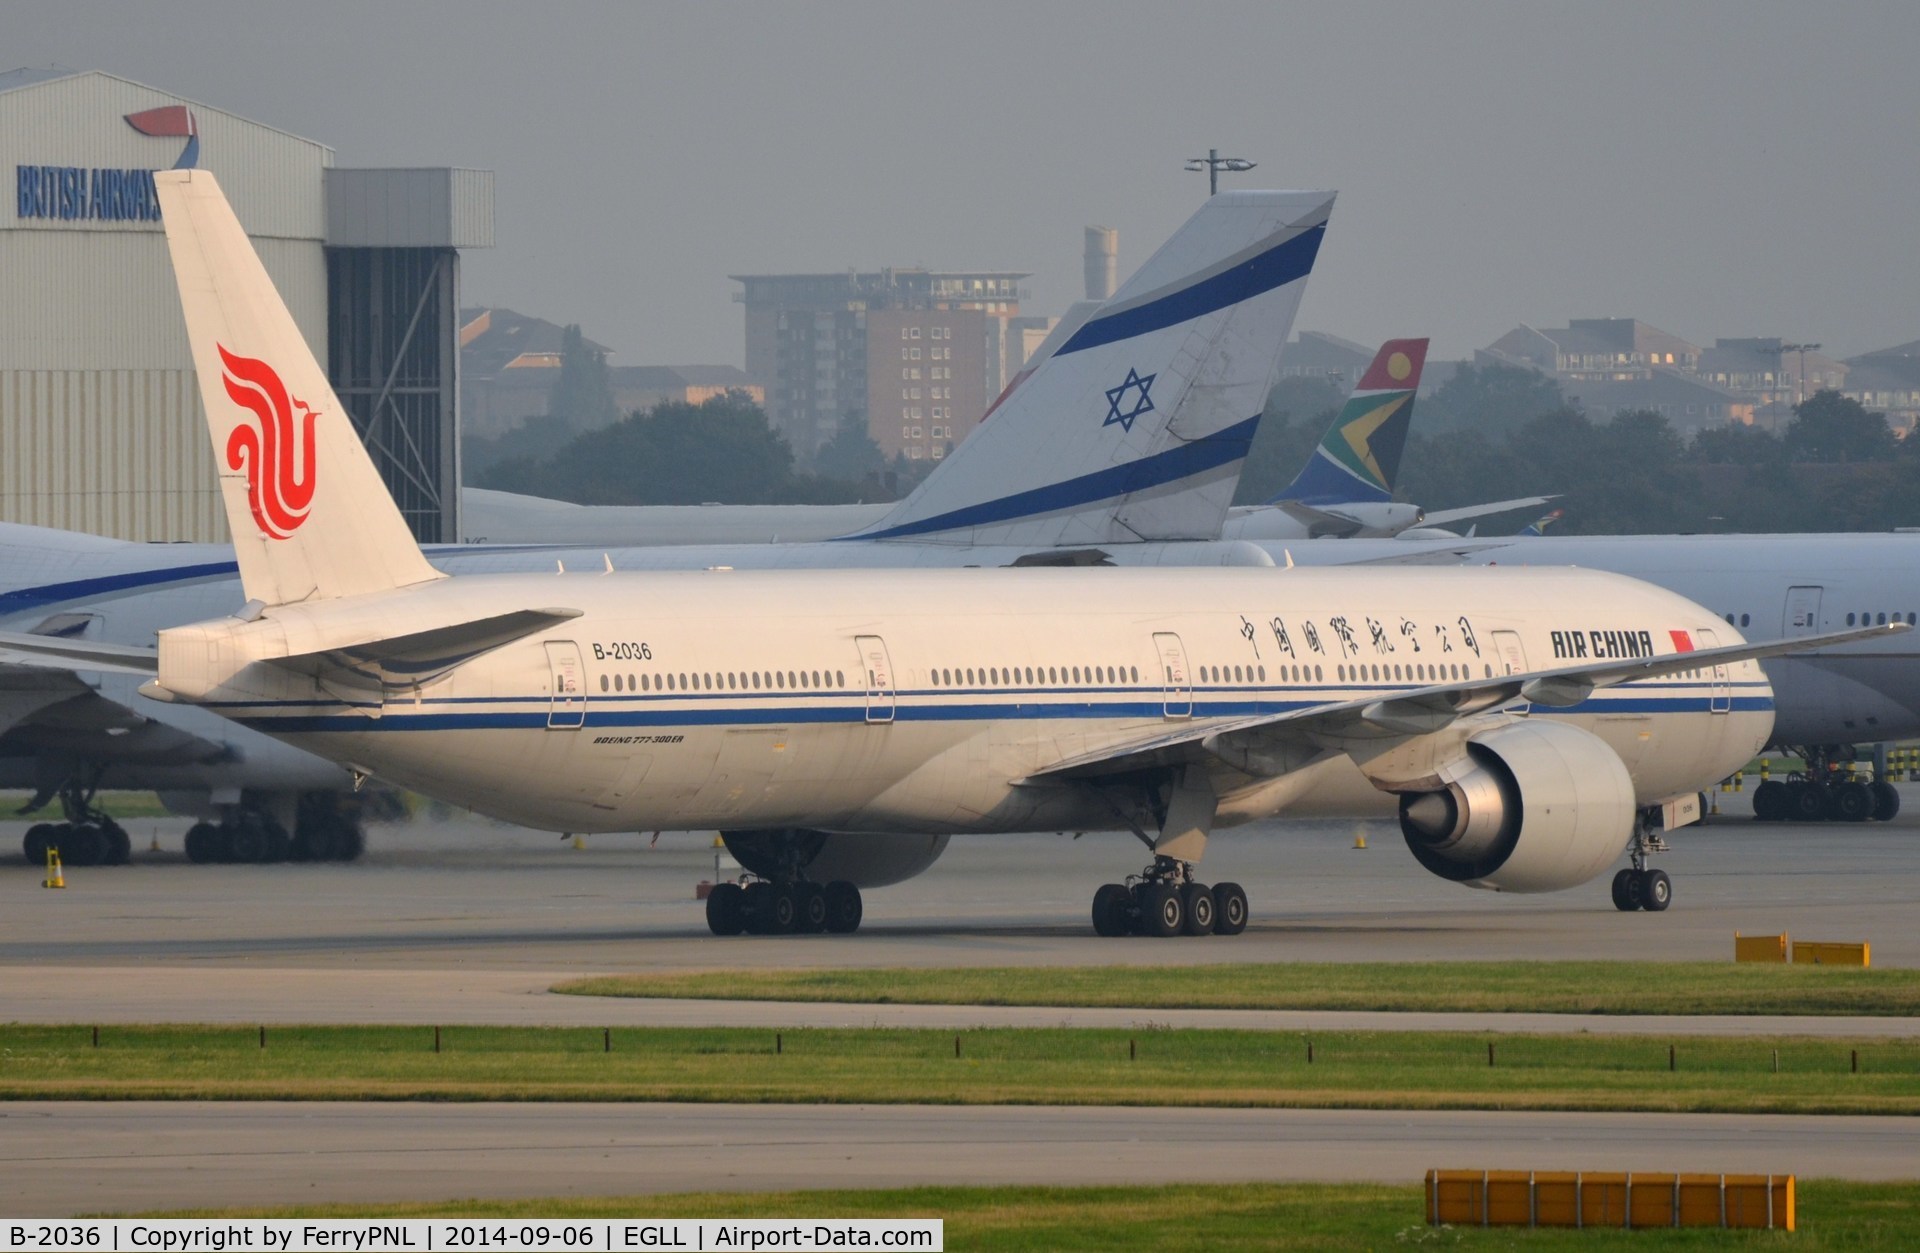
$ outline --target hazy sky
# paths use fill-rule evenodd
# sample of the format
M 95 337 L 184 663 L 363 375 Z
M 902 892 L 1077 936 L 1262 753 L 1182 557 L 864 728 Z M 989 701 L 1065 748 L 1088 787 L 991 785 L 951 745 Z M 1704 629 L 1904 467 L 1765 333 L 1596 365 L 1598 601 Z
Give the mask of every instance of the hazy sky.
M 727 273 L 900 265 L 1031 270 L 1029 311 L 1055 314 L 1080 294 L 1083 225 L 1118 227 L 1123 276 L 1180 223 L 1205 192 L 1180 162 L 1213 146 L 1260 163 L 1230 186 L 1333 187 L 1342 193 L 1296 326 L 1368 340 L 1427 333 L 1443 356 L 1463 355 L 1519 322 L 1561 326 L 1569 316 L 1636 316 L 1691 339 L 1768 334 L 1821 341 L 1841 356 L 1920 337 L 1920 4 L 1640 3 L 1179 3 L 483 4 L 469 3 L 133 4 L 10 2 L 0 23 L 0 67 L 53 64 L 106 70 L 327 143 L 341 165 L 464 165 L 497 170 L 497 247 L 466 260 L 466 298 L 582 325 L 627 364 L 741 360 L 741 315 Z

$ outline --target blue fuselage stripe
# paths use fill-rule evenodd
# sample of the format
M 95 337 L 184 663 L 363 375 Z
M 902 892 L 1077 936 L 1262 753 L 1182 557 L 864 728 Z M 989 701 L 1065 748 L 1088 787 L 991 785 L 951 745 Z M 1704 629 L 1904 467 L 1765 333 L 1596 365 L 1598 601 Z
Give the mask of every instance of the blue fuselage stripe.
M 1062 356 L 1169 327 L 1245 301 L 1310 274 L 1326 227 L 1323 222 L 1229 269 L 1150 302 L 1093 319 L 1072 336 L 1055 354 Z
M 843 541 L 899 538 L 1034 517 L 1159 487 L 1245 459 L 1259 420 L 1258 415 L 1212 435 L 1126 464 L 883 530 L 841 537 Z

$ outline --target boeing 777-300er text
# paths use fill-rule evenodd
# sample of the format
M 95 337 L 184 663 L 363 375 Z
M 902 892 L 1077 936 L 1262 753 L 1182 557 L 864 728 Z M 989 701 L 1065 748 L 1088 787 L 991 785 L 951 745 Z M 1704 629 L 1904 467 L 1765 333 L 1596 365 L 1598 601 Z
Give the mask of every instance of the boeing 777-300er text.
M 713 930 L 857 927 L 860 877 L 879 883 L 917 872 L 955 833 L 1133 828 L 1155 853 L 1139 877 L 1095 893 L 1095 927 L 1166 935 L 1242 929 L 1245 894 L 1196 881 L 1212 827 L 1274 813 L 1354 776 L 1398 798 L 1407 844 L 1426 869 L 1459 883 L 1510 891 L 1551 891 L 1587 882 L 1632 848 L 1613 888 L 1621 908 L 1667 906 L 1668 878 L 1647 866 L 1651 813 L 1684 811 L 1768 737 L 1772 695 L 1754 659 L 1798 645 L 1749 646 L 1707 610 L 1661 589 L 1593 571 L 1478 570 L 1052 569 L 445 576 L 426 561 L 214 180 L 203 170 L 155 175 L 247 603 L 233 616 L 161 630 L 157 650 L 9 634 L 0 647 L 40 663 L 152 673 L 146 694 L 210 709 L 333 761 L 508 820 L 564 831 L 718 826 L 758 837 L 773 864 L 765 887 L 708 902 Z M 1527 654 L 1563 663 L 1531 670 Z

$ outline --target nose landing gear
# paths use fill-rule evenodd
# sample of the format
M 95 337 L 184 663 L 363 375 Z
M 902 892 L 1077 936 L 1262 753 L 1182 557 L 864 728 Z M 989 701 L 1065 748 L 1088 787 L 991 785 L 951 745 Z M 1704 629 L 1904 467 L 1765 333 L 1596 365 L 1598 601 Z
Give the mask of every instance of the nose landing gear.
M 1669 846 L 1657 831 L 1652 829 L 1645 812 L 1636 817 L 1629 853 L 1632 865 L 1617 872 L 1611 884 L 1612 899 L 1616 909 L 1626 913 L 1636 911 L 1663 912 L 1672 902 L 1672 883 L 1666 872 L 1647 867 L 1650 853 L 1670 851 Z

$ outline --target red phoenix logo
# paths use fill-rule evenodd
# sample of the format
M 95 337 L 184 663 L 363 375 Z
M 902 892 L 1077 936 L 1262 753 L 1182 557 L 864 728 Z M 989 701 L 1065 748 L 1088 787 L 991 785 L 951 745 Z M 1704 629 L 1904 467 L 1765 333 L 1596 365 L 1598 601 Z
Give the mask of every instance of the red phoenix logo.
M 272 539 L 286 539 L 305 522 L 315 491 L 315 422 L 319 414 L 298 398 L 291 398 L 278 373 L 264 361 L 236 355 L 217 345 L 225 370 L 224 384 L 231 400 L 254 414 L 259 425 L 236 424 L 227 441 L 226 458 L 229 469 L 246 473 L 250 509 L 260 530 Z

